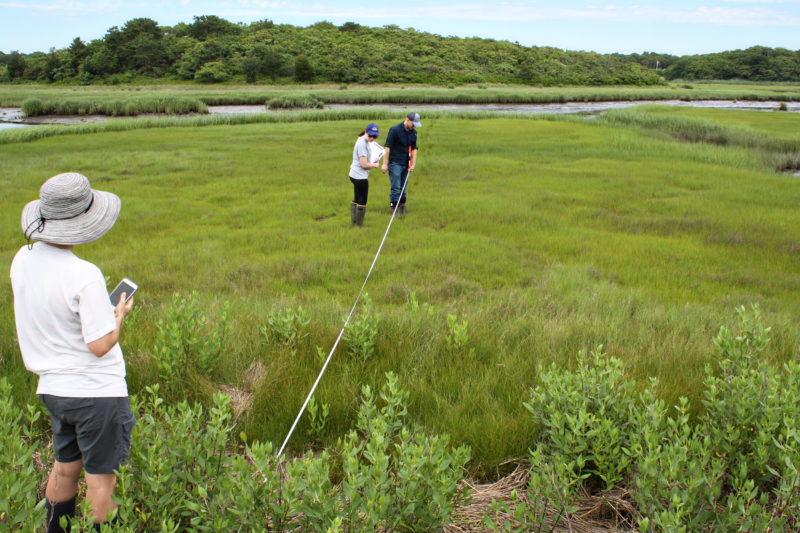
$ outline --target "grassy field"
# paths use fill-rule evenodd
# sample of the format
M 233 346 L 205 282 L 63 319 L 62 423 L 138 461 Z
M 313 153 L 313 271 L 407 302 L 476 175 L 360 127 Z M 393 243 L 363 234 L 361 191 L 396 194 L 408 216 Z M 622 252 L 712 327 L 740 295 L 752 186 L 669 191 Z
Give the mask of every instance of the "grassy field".
M 774 171 L 775 147 L 800 142 L 800 115 L 647 107 L 615 119 L 489 118 L 466 120 L 443 113 L 422 121 L 418 170 L 412 175 L 407 216 L 395 222 L 366 291 L 380 316 L 375 354 L 363 361 L 341 345 L 317 393 L 318 402 L 330 404 L 330 416 L 320 436 L 303 421 L 290 444 L 292 450 L 335 441 L 355 416 L 356 397 L 363 382 L 380 385 L 385 371 L 395 371 L 410 396 L 411 417 L 472 447 L 474 474 L 490 477 L 502 460 L 525 455 L 536 435 L 522 404 L 542 365 L 576 366 L 576 353 L 603 344 L 607 352 L 624 360 L 631 378 L 642 384 L 651 376 L 660 378 L 659 392 L 671 405 L 685 395 L 698 410 L 703 370 L 715 348 L 711 340 L 721 325 L 735 323 L 735 306 L 758 303 L 772 332 L 771 360 L 778 364 L 795 356 L 800 345 L 800 211 L 800 180 Z M 0 270 L 6 270 L 22 241 L 18 213 L 46 178 L 68 169 L 85 173 L 96 188 L 112 190 L 121 196 L 124 208 L 116 227 L 99 242 L 77 248 L 77 253 L 99 265 L 112 284 L 125 275 L 140 283 L 136 313 L 122 332 L 132 393 L 158 380 L 156 321 L 166 318 L 173 295 L 195 292 L 213 324 L 229 301 L 232 332 L 221 364 L 214 372 L 172 392 L 173 398 L 207 396 L 207 390 L 222 386 L 240 395 L 245 409 L 238 422 L 252 438 L 281 442 L 321 366 L 317 350 L 329 351 L 364 278 L 387 224 L 388 177 L 373 171 L 365 226 L 352 229 L 347 215 L 353 189 L 346 177 L 353 143 L 366 119 L 151 128 L 49 137 L 26 143 L 0 143 L 0 217 Z M 10 284 L 0 294 L 0 375 L 9 376 L 19 401 L 31 401 L 36 381 L 23 369 L 15 341 Z M 309 316 L 308 336 L 291 348 L 262 333 L 271 313 L 301 306 Z M 724 136 L 691 143 L 663 127 L 665 117 L 688 128 L 717 126 Z M 397 121 L 384 117 L 377 121 L 383 133 Z
M 271 99 L 299 95 L 310 95 L 327 104 L 378 104 L 385 103 L 434 104 L 455 103 L 468 104 L 491 103 L 529 103 L 658 100 L 671 99 L 694 100 L 753 100 L 800 101 L 800 86 L 782 84 L 705 83 L 668 83 L 655 87 L 538 87 L 494 85 L 447 87 L 413 86 L 258 86 L 214 85 L 85 86 L 21 85 L 0 85 L 0 107 L 21 107 L 26 100 L 37 99 L 42 103 L 35 107 L 43 112 L 61 108 L 67 113 L 97 113 L 125 115 L 153 112 L 164 107 L 163 100 L 168 97 L 171 101 L 166 107 L 178 113 L 195 111 L 206 105 L 264 104 Z

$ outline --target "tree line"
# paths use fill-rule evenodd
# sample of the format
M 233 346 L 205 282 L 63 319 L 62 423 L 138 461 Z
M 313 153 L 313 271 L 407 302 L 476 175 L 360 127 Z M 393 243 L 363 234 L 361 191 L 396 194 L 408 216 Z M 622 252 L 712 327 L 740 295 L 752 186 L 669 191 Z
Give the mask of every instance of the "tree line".
M 215 16 L 197 16 L 192 23 L 179 23 L 173 27 L 161 26 L 148 17 L 129 20 L 123 27 L 111 27 L 103 38 L 87 43 L 76 37 L 66 49 L 52 49 L 48 52 L 0 54 L 6 80 L 56 82 L 64 80 L 82 83 L 123 83 L 141 77 L 218 82 L 241 80 L 251 83 L 263 82 L 410 83 L 444 84 L 489 82 L 502 83 L 593 85 L 623 84 L 646 85 L 661 83 L 658 75 L 634 61 L 590 52 L 567 52 L 556 48 L 527 47 L 514 43 L 489 39 L 446 37 L 391 25 L 375 28 L 348 22 L 338 26 L 324 21 L 304 28 L 265 20 L 247 24 L 235 24 Z
M 613 54 L 620 60 L 632 60 L 647 68 L 656 69 L 666 80 L 741 80 L 757 82 L 800 82 L 800 50 L 794 51 L 783 48 L 770 48 L 762 46 L 754 46 L 747 49 L 678 57 L 673 55 L 648 52 L 627 55 Z
M 563 50 L 550 47 L 531 47 L 493 39 L 446 37 L 391 25 L 376 28 L 348 22 L 338 26 L 326 21 L 305 27 L 274 23 L 269 20 L 237 24 L 213 15 L 195 16 L 193 22 L 163 27 L 150 18 L 135 18 L 120 27 L 111 27 L 102 38 L 86 43 L 77 36 L 67 48 L 29 54 L 0 52 L 0 79 L 13 82 L 125 83 L 148 78 L 171 80 L 194 80 L 204 83 L 243 81 L 250 83 L 420 83 L 424 84 L 515 83 L 534 85 L 656 85 L 667 79 L 750 79 L 758 81 L 796 81 L 800 79 L 800 52 L 756 47 L 741 51 L 683 57 L 648 52 L 628 55 Z

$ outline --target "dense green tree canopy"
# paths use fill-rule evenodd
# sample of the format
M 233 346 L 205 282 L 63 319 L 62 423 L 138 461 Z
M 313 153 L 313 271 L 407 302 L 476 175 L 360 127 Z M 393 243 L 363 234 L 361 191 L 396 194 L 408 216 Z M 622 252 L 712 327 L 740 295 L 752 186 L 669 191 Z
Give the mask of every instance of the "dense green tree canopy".
M 195 16 L 192 23 L 166 27 L 149 18 L 137 18 L 109 29 L 104 37 L 86 44 L 77 36 L 67 49 L 25 55 L 15 52 L 0 55 L 7 80 L 45 81 L 76 80 L 81 83 L 114 83 L 130 81 L 139 76 L 210 83 L 238 79 L 250 83 L 283 81 L 353 83 L 415 83 L 440 84 L 485 83 L 521 83 L 533 85 L 650 85 L 662 83 L 664 79 L 745 79 L 759 81 L 800 81 L 800 52 L 760 47 L 708 55 L 679 57 L 651 52 L 630 55 L 567 51 L 549 47 L 526 47 L 517 43 L 476 38 L 446 37 L 391 25 L 376 28 L 348 22 L 338 26 L 324 20 L 308 27 L 277 25 L 269 20 L 239 25 L 213 15 Z
M 671 79 L 738 79 L 756 81 L 800 81 L 800 50 L 792 51 L 782 48 L 769 48 L 761 46 L 755 46 L 744 50 L 729 51 L 720 53 L 690 56 L 683 57 L 674 62 L 666 71 L 666 78 Z

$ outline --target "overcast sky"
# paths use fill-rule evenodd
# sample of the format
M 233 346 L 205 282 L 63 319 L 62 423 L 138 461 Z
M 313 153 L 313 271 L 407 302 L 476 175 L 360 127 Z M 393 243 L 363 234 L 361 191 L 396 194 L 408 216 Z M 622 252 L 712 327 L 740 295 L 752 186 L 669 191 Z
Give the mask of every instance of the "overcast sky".
M 319 2 L 268 0 L 228 0 L 216 2 L 201 0 L 0 0 L 0 51 L 7 53 L 16 50 L 26 53 L 67 47 L 76 36 L 87 42 L 103 37 L 109 28 L 138 17 L 148 17 L 163 25 L 172 26 L 180 22 L 190 23 L 197 15 L 216 15 L 232 22 L 251 22 L 270 18 L 274 23 L 304 26 L 326 20 L 338 25 L 350 21 L 377 27 L 391 24 L 446 36 L 477 37 L 514 41 L 526 46 L 550 46 L 568 50 L 627 53 L 648 51 L 685 55 L 741 49 L 756 45 L 800 50 L 800 0 L 679 0 L 659 2 L 644 0 L 602 1 L 516 1 L 498 2 L 463 0 L 380 0 L 376 1 L 326 0 Z

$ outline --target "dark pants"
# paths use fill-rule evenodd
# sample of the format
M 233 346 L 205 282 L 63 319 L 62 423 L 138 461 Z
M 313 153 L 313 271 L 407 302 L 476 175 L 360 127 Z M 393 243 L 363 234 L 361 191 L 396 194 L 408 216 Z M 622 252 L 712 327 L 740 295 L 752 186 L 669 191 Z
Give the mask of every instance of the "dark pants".
M 368 179 L 354 179 L 350 176 L 350 180 L 353 184 L 354 188 L 354 202 L 359 205 L 365 206 L 367 205 L 368 191 L 369 187 L 368 183 Z
M 388 166 L 388 172 L 390 180 L 390 203 L 392 207 L 396 205 L 398 201 L 402 204 L 406 202 L 407 187 L 406 182 L 408 178 L 408 163 L 399 164 L 390 162 Z M 404 185 L 406 189 L 404 190 Z

